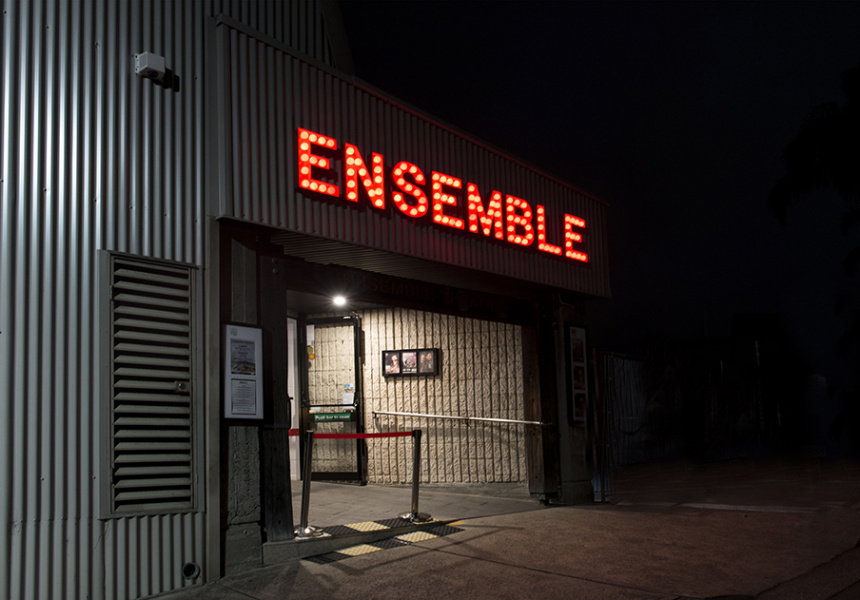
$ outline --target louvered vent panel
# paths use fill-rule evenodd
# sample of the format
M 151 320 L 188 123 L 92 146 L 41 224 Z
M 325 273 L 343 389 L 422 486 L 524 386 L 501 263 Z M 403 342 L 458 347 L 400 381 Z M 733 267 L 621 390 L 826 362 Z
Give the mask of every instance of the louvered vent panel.
M 192 271 L 187 267 L 144 262 L 114 257 L 112 273 L 112 449 L 113 453 L 112 490 L 113 511 L 118 513 L 185 510 L 193 508 L 192 339 Z

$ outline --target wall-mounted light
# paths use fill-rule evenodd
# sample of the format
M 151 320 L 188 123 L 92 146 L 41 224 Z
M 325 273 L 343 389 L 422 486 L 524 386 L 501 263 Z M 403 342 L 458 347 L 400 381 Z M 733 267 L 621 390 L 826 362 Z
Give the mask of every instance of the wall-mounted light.
M 135 61 L 135 70 L 136 74 L 144 78 L 152 80 L 158 83 L 163 82 L 167 71 L 165 58 L 150 52 L 143 52 L 134 55 Z
M 332 301 L 335 306 L 344 306 L 346 303 L 346 299 L 345 297 L 341 295 L 336 295 L 338 296 L 333 297 Z

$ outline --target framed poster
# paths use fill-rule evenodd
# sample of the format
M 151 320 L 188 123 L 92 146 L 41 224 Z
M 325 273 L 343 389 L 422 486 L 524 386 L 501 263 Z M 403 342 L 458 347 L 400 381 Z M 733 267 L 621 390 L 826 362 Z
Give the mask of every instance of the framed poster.
M 397 376 L 435 375 L 438 373 L 439 361 L 438 350 L 434 348 L 425 348 L 423 349 L 388 350 L 382 351 L 382 369 L 384 377 Z
M 235 325 L 227 325 L 225 329 L 224 368 L 224 417 L 230 419 L 263 419 L 262 329 Z
M 396 375 L 401 374 L 400 361 L 400 351 L 383 351 L 383 372 L 385 376 Z
M 587 380 L 586 345 L 586 330 L 581 327 L 569 327 L 567 332 L 568 344 L 568 368 L 569 372 L 568 391 L 568 421 L 570 425 L 585 425 L 587 418 L 588 384 Z
M 436 349 L 424 349 L 418 351 L 418 374 L 428 374 L 435 375 L 437 372 L 437 367 L 438 361 Z

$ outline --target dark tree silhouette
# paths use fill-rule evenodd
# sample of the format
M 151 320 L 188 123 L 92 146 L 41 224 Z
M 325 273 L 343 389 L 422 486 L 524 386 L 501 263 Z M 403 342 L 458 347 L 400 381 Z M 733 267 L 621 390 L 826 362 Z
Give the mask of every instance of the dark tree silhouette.
M 810 192 L 827 189 L 834 189 L 846 203 L 847 209 L 841 222 L 843 234 L 847 234 L 860 224 L 860 64 L 842 73 L 842 87 L 848 102 L 841 106 L 836 103 L 826 103 L 815 108 L 804 121 L 796 137 L 785 146 L 781 158 L 785 168 L 785 175 L 778 180 L 769 195 L 767 205 L 781 223 L 785 222 L 788 208 Z M 843 358 L 848 358 L 853 348 L 860 347 L 860 306 L 846 294 L 837 298 L 834 306 L 836 313 L 848 316 L 850 325 L 838 343 L 838 351 Z M 833 424 L 833 436 L 840 438 L 848 426 L 852 426 L 854 436 L 860 434 L 860 391 L 846 388 L 843 392 L 844 408 Z M 848 276 L 853 276 L 860 258 L 860 245 L 849 252 L 843 266 Z M 859 371 L 856 353 L 848 367 Z
M 848 102 L 842 106 L 832 103 L 823 104 L 815 108 L 806 119 L 795 139 L 788 143 L 784 149 L 781 157 L 787 172 L 775 185 L 768 198 L 768 206 L 780 221 L 784 223 L 788 207 L 799 200 L 805 193 L 828 188 L 835 189 L 843 199 L 851 204 L 854 209 L 846 215 L 843 225 L 844 232 L 860 222 L 860 210 L 856 205 L 860 200 L 860 64 L 842 73 L 842 86 Z

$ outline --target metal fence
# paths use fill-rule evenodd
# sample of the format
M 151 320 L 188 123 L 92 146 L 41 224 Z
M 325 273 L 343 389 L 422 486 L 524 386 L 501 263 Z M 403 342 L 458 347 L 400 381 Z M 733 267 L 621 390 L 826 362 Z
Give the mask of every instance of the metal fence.
M 755 456 L 769 452 L 786 441 L 785 416 L 789 408 L 789 398 L 779 392 L 778 381 L 762 368 L 757 341 L 711 343 L 646 349 L 634 355 L 612 352 L 594 352 L 598 391 L 594 405 L 595 453 L 595 495 L 599 501 L 612 491 L 613 474 L 624 467 L 636 464 L 685 459 L 706 461 Z

